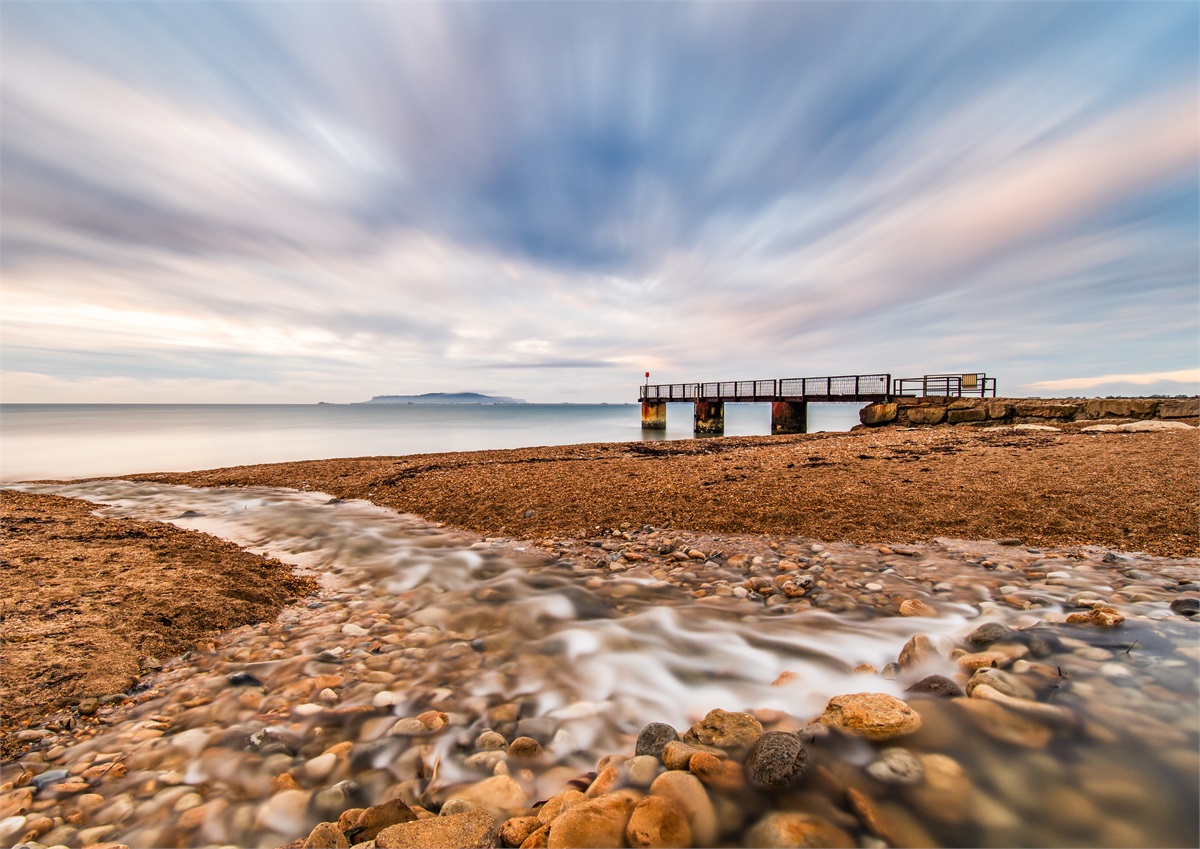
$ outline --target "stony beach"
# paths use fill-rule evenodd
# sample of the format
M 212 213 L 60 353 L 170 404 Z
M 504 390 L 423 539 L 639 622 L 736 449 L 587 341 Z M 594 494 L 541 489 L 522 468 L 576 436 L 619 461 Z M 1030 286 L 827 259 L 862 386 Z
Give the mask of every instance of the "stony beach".
M 58 565 L 51 581 L 77 580 L 115 559 L 126 574 L 196 602 L 234 586 L 279 584 L 263 609 L 231 611 L 241 626 L 211 616 L 178 634 L 136 681 L 80 679 L 5 719 L 5 760 L 0 770 L 0 843 L 49 846 L 949 846 L 1189 846 L 1197 844 L 1200 561 L 1197 556 L 1197 432 L 1063 433 L 900 429 L 791 437 L 754 437 L 295 463 L 44 487 L 39 495 L 5 493 L 5 695 L 17 636 L 36 632 L 45 665 L 67 646 L 74 614 L 41 574 L 14 596 L 14 576 L 31 577 L 38 557 Z M 166 611 L 170 593 L 122 598 L 128 615 Z M 145 632 L 170 633 L 178 615 L 138 617 Z M 62 631 L 33 629 L 55 602 Z

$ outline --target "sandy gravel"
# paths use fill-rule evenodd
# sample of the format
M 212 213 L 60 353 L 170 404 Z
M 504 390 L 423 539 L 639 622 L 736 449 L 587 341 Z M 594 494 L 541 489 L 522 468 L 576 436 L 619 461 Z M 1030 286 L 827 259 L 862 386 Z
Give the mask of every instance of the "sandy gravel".
M 866 543 L 915 543 L 941 536 L 976 539 L 1018 538 L 1034 546 L 1098 545 L 1168 556 L 1192 556 L 1198 552 L 1200 432 L 1092 434 L 935 428 L 774 437 L 734 437 L 300 462 L 138 477 L 198 486 L 265 485 L 315 489 L 345 498 L 360 498 L 481 534 L 521 538 L 586 537 L 623 523 L 716 533 L 758 533 Z
M 5 758 L 20 748 L 10 732 L 19 725 L 88 698 L 121 692 L 162 661 L 196 647 L 198 641 L 239 625 L 273 619 L 285 604 L 316 589 L 313 579 L 293 576 L 289 566 L 244 552 L 232 543 L 160 523 L 102 519 L 92 515 L 95 505 L 71 499 L 13 491 L 0 492 L 4 534 L 0 572 L 3 582 L 3 698 L 0 702 Z

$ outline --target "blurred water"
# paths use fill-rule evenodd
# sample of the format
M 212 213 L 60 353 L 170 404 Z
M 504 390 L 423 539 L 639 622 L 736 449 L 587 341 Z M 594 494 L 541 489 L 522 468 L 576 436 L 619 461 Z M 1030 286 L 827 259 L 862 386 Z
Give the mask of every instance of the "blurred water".
M 639 405 L 192 405 L 10 405 L 0 406 L 0 481 L 74 478 L 162 471 L 185 471 L 236 465 L 345 457 L 413 454 L 652 439 L 683 439 L 692 437 L 692 404 L 670 404 L 666 431 L 642 432 Z M 726 410 L 727 435 L 769 434 L 769 404 L 728 404 Z M 810 406 L 810 430 L 847 430 L 857 422 L 858 404 L 815 404 Z

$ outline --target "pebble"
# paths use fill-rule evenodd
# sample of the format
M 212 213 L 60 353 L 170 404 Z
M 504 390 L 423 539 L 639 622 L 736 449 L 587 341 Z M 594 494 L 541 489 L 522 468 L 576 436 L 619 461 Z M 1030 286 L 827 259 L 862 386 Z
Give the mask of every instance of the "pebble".
M 741 755 L 748 751 L 764 732 L 761 722 L 751 714 L 714 709 L 707 714 L 703 720 L 693 725 L 683 736 L 683 741 L 717 747 L 735 755 Z
M 693 837 L 691 827 L 685 814 L 674 801 L 664 796 L 648 796 L 637 803 L 631 813 L 625 835 L 630 846 L 636 849 L 681 849 L 693 845 Z
M 375 839 L 376 849 L 484 849 L 495 846 L 497 837 L 497 828 L 492 816 L 486 810 L 474 809 L 452 815 L 415 820 L 390 826 L 380 831 Z
M 699 846 L 715 846 L 718 836 L 718 822 L 715 809 L 703 785 L 695 776 L 683 771 L 668 771 L 659 776 L 650 786 L 649 795 L 666 797 L 676 804 L 686 817 L 693 836 L 694 843 Z
M 964 695 L 963 691 L 953 680 L 940 675 L 930 675 L 922 678 L 906 688 L 905 692 L 916 695 L 924 694 L 947 698 L 954 698 Z
M 936 609 L 927 603 L 919 599 L 906 599 L 900 604 L 899 611 L 899 615 L 903 617 L 936 617 L 938 614 Z
M 554 819 L 550 828 L 547 843 L 548 849 L 585 849 L 589 847 L 624 847 L 626 831 L 633 810 L 638 801 L 632 791 L 623 791 L 611 795 L 586 801 L 571 807 Z
M 664 746 L 669 742 L 680 740 L 679 735 L 675 728 L 664 723 L 652 722 L 644 727 L 637 738 L 635 749 L 635 755 L 652 755 L 656 757 L 660 757 Z
M 886 784 L 911 785 L 919 783 L 924 775 L 924 769 L 919 758 L 910 750 L 899 747 L 888 747 L 880 751 L 876 757 L 866 768 L 867 773 L 877 780 Z
M 820 719 L 822 723 L 852 735 L 863 737 L 870 740 L 884 740 L 914 732 L 921 727 L 921 717 L 904 702 L 890 695 L 881 693 L 858 693 L 834 697 L 830 699 Z
M 812 814 L 797 812 L 775 812 L 767 815 L 757 822 L 748 832 L 745 839 L 746 846 L 775 848 L 773 847 L 825 847 L 851 849 L 858 845 L 850 834 L 825 820 Z
M 807 751 L 796 734 L 773 731 L 764 733 L 749 750 L 745 760 L 746 775 L 750 783 L 758 787 L 770 789 L 780 789 L 792 785 L 804 775 L 808 759 Z

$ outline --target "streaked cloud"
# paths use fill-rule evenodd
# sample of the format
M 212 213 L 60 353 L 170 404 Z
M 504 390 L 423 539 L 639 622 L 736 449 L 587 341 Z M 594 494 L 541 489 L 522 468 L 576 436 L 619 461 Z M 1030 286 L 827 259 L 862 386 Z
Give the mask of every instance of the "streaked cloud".
M 1200 386 L 1200 368 L 1165 372 L 1134 374 L 1117 374 L 1034 382 L 1032 387 L 1042 390 L 1084 390 L 1111 384 L 1133 384 L 1141 386 L 1169 383 L 1187 384 L 1194 390 Z
M 388 4 L 12 3 L 2 9 L 4 400 L 137 400 L 137 386 L 160 398 L 171 379 L 212 402 L 250 395 L 303 402 L 470 388 L 538 400 L 630 400 L 646 369 L 664 381 L 833 373 L 986 370 L 1012 391 L 1050 391 L 1063 374 L 1175 374 L 1196 364 L 1200 296 L 1197 8 L 1189 4 L 1100 3 Z

